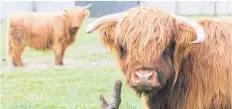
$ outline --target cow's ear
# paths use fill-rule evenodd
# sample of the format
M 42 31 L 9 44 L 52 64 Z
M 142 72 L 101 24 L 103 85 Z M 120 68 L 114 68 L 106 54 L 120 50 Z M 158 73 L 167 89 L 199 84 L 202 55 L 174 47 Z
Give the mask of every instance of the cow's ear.
M 183 58 L 185 58 L 189 53 L 189 52 L 194 45 L 195 44 L 188 43 L 191 42 L 197 38 L 197 35 L 195 31 L 189 26 L 185 24 L 181 23 L 177 23 L 176 28 L 176 30 L 174 31 L 176 31 L 174 40 L 175 44 L 175 48 L 174 55 L 176 54 L 178 57 L 178 55 L 182 57 Z
M 115 47 L 116 46 L 115 43 L 115 33 L 116 23 L 113 23 L 105 25 L 100 28 L 100 38 L 103 43 L 107 48 L 111 49 Z
M 203 27 L 196 21 L 185 17 L 174 15 L 176 22 L 181 24 L 182 22 L 185 26 L 183 27 L 190 27 L 196 34 L 196 38 L 194 41 L 188 42 L 192 44 L 196 43 L 194 44 L 198 43 L 202 43 L 205 39 L 205 33 Z M 186 36 L 188 36 L 187 34 Z
M 116 46 L 114 42 L 115 42 L 115 32 L 117 23 L 123 18 L 121 17 L 125 15 L 125 14 L 123 11 L 122 13 L 118 13 L 109 15 L 103 16 L 97 19 L 92 22 L 87 26 L 86 31 L 88 33 L 90 33 L 94 31 L 99 29 L 100 31 L 100 35 L 102 42 L 103 40 L 104 45 L 110 48 L 112 48 Z
M 177 43 L 181 43 L 183 45 L 190 45 L 189 42 L 191 42 L 197 38 L 197 35 L 193 28 L 192 28 L 189 26 L 183 23 L 177 23 L 176 28 L 175 42 Z

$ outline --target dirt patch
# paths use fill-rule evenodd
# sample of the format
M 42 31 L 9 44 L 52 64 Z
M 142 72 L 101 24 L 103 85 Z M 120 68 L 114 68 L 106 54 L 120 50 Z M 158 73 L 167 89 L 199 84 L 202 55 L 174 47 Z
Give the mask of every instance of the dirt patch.
M 52 60 L 48 60 L 41 58 L 38 58 L 34 59 L 24 59 L 23 64 L 24 62 L 24 67 L 15 67 L 10 63 L 12 62 L 6 61 L 2 62 L 1 67 L 1 71 L 3 72 L 12 71 L 20 69 L 27 70 L 36 70 L 53 69 L 65 69 L 70 68 L 74 69 L 83 68 L 97 68 L 111 67 L 115 66 L 115 62 L 106 60 L 91 61 L 87 60 L 79 59 L 65 58 L 64 61 L 64 65 L 62 66 L 58 66 L 54 65 L 54 61 Z

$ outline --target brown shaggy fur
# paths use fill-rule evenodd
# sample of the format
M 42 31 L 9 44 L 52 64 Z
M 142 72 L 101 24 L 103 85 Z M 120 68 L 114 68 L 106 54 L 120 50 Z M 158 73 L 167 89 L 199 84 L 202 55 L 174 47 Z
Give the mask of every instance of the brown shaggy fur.
M 158 75 L 162 75 L 167 79 L 160 90 L 153 90 L 144 94 L 145 103 L 149 109 L 232 109 L 232 30 L 232 19 L 222 20 L 212 20 L 208 17 L 197 21 L 204 29 L 206 36 L 205 41 L 201 44 L 190 44 L 189 42 L 193 41 L 196 37 L 196 34 L 192 28 L 182 23 L 179 23 L 167 13 L 155 8 L 140 6 L 127 10 L 128 14 L 122 17 L 122 21 L 115 23 L 106 24 L 100 29 L 101 39 L 105 46 L 115 53 L 122 70 L 129 84 L 131 76 L 135 71 L 136 67 L 141 66 L 149 66 L 162 73 Z M 173 54 L 168 56 L 165 61 L 162 57 L 164 53 Z M 139 94 L 143 93 L 135 90 Z
M 89 13 L 88 9 L 85 9 L 81 7 L 76 7 L 74 8 L 64 9 L 63 12 L 58 13 L 54 14 L 37 13 L 29 12 L 16 12 L 12 13 L 9 20 L 8 45 L 8 55 L 12 60 L 14 66 L 23 66 L 22 59 L 21 61 L 21 56 L 23 51 L 26 46 L 40 50 L 44 50 L 43 51 L 52 49 L 55 53 L 55 64 L 58 65 L 63 65 L 63 56 L 65 51 L 68 46 L 74 42 L 75 42 L 76 36 L 77 33 L 85 17 L 89 15 Z

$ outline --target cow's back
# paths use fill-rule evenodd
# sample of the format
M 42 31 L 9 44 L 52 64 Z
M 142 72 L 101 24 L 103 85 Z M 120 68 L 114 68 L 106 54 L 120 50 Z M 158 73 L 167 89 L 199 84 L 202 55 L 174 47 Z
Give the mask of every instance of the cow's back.
M 64 22 L 57 20 L 55 15 L 51 15 L 41 14 L 30 12 L 16 12 L 18 13 L 14 13 L 10 16 L 9 25 L 9 34 L 10 36 L 14 36 L 13 38 L 17 37 L 18 38 L 22 40 L 23 44 L 25 44 L 25 46 L 29 46 L 33 48 L 45 50 L 43 49 L 50 49 L 52 46 L 53 41 L 54 37 L 54 32 L 59 30 L 59 26 L 56 27 L 56 23 L 57 25 Z M 63 28 L 62 30 L 59 31 L 63 31 Z
M 190 80 L 188 84 L 191 86 L 189 91 L 189 98 L 187 102 L 188 103 L 192 104 L 193 107 L 186 107 L 189 108 L 204 108 L 213 107 L 219 109 L 227 109 L 231 108 L 232 102 L 232 44 L 232 20 L 222 20 L 220 21 L 205 19 L 199 21 L 203 28 L 206 34 L 205 40 L 202 44 L 198 44 L 192 45 L 191 49 L 188 56 L 183 63 L 183 70 L 188 80 Z M 198 102 L 192 102 L 196 100 Z

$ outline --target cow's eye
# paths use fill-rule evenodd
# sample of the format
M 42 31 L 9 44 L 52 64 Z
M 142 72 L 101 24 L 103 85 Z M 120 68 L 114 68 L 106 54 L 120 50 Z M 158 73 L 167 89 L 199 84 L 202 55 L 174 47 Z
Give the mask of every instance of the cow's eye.
M 162 55 L 162 57 L 164 60 L 168 60 L 169 55 L 168 54 L 165 50 Z
M 162 57 L 164 60 L 168 60 L 169 56 L 172 60 L 173 58 L 175 45 L 174 43 L 171 43 L 168 48 L 165 49 L 162 55 Z
M 124 44 L 120 45 L 119 49 L 120 51 L 120 56 L 122 57 L 126 56 L 127 52 L 125 43 L 122 43 Z

